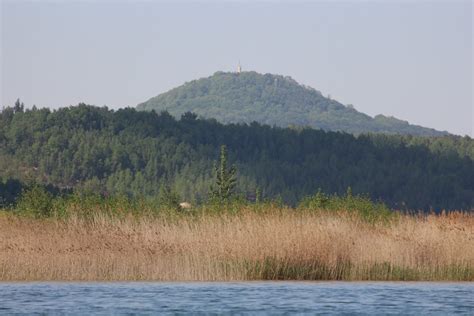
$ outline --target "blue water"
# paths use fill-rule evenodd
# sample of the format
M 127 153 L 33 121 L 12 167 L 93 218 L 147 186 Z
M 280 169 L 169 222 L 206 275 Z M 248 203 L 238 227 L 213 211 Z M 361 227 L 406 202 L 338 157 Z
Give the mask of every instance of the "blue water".
M 414 315 L 439 314 L 457 314 L 474 315 L 474 283 L 440 283 L 364 282 L 357 283 L 345 282 L 247 282 L 225 283 L 134 283 L 0 283 L 0 314 L 24 313 L 29 314 L 115 314 L 207 314 L 351 314 L 410 314 Z

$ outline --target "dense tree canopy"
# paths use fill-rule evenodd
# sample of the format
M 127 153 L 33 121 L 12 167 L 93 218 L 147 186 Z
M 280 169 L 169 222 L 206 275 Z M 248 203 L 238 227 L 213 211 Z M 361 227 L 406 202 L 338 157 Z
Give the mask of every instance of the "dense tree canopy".
M 168 111 L 177 118 L 189 111 L 195 113 L 204 118 L 214 118 L 223 123 L 250 123 L 254 121 L 264 124 L 286 127 L 292 126 L 309 127 L 334 131 L 343 131 L 357 134 L 369 132 L 434 136 L 440 136 L 448 133 L 409 124 L 405 121 L 390 117 L 379 115 L 373 118 L 354 109 L 352 105 L 346 106 L 336 101 L 324 96 L 318 91 L 309 87 L 299 84 L 290 77 L 268 74 L 263 75 L 255 72 L 231 73 L 217 72 L 213 76 L 192 81 L 169 91 L 138 105 L 137 109 L 142 110 Z
M 468 137 L 447 136 L 434 138 L 406 136 L 370 135 L 355 136 L 339 132 L 328 132 L 306 128 L 277 128 L 256 123 L 223 125 L 215 120 L 196 119 L 196 115 L 187 112 L 179 121 L 167 113 L 143 112 L 128 108 L 115 111 L 81 104 L 77 106 L 57 110 L 41 109 L 5 108 L 0 115 L 0 187 L 5 200 L 13 198 L 6 191 L 19 191 L 20 184 L 16 180 L 23 182 L 34 181 L 55 186 L 60 189 L 88 190 L 108 194 L 126 194 L 132 196 L 154 196 L 165 186 L 178 193 L 182 199 L 197 202 L 207 198 L 213 178 L 213 167 L 218 158 L 221 145 L 227 145 L 229 164 L 238 167 L 236 192 L 248 197 L 254 197 L 258 188 L 264 198 L 280 197 L 288 203 L 295 203 L 305 196 L 316 192 L 318 188 L 327 193 L 344 193 L 349 185 L 355 194 L 368 193 L 372 199 L 381 199 L 393 208 L 428 209 L 472 209 L 474 205 L 474 141 Z

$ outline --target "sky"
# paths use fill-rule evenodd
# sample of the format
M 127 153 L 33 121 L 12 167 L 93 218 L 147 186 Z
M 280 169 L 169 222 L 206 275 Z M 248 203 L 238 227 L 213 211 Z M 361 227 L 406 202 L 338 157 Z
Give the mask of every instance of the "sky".
M 1 66 L 0 86 L 1 106 L 10 106 L 19 98 L 28 106 L 58 108 L 82 102 L 112 108 L 132 106 L 188 81 L 212 75 L 215 71 L 234 71 L 240 60 L 244 70 L 287 75 L 328 95 L 344 104 L 353 104 L 357 110 L 373 116 L 379 114 L 394 116 L 412 123 L 458 134 L 474 136 L 473 83 L 473 5 L 471 1 L 336 1 L 328 2 L 268 1 L 172 2 L 150 1 L 43 1 L 0 0 L 1 34 L 0 54 Z

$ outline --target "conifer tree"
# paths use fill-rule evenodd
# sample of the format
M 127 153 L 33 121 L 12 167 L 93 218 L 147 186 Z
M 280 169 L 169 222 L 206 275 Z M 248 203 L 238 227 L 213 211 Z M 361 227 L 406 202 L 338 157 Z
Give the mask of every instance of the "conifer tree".
M 19 99 L 17 99 L 14 106 L 14 112 L 16 113 L 20 113 L 24 112 L 24 103 L 19 101 L 21 100 Z
M 211 186 L 210 190 L 211 194 L 211 199 L 215 199 L 219 201 L 228 201 L 232 197 L 233 191 L 236 185 L 236 169 L 234 165 L 228 168 L 227 163 L 227 149 L 225 145 L 222 145 L 220 149 L 220 159 L 219 164 L 215 166 L 215 184 Z

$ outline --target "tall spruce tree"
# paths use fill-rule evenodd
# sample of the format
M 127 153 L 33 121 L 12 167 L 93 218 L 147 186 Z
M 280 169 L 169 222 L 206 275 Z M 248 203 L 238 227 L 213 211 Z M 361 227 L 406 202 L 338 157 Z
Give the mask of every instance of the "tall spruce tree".
M 223 202 L 223 201 L 227 201 L 232 197 L 233 191 L 236 185 L 236 173 L 237 171 L 235 165 L 228 168 L 227 163 L 227 149 L 225 145 L 221 145 L 220 150 L 220 159 L 219 164 L 216 164 L 215 169 L 215 182 L 213 186 L 212 184 L 210 189 L 211 195 L 211 199 Z

